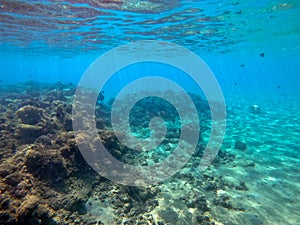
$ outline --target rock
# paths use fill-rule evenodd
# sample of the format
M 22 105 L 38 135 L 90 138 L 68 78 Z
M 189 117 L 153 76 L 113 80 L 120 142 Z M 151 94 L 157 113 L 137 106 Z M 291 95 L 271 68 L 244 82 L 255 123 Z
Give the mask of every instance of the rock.
M 187 206 L 190 208 L 196 208 L 202 211 L 202 212 L 209 211 L 210 211 L 210 209 L 207 204 L 206 200 L 204 196 L 196 196 L 195 199 L 192 200 L 187 203 Z
M 214 182 L 210 182 L 205 186 L 205 190 L 208 191 L 217 191 L 218 187 L 216 183 Z
M 264 224 L 259 218 L 255 217 L 254 217 L 250 219 L 250 223 L 253 225 L 263 225 Z
M 45 146 L 50 146 L 51 144 L 51 139 L 52 141 L 51 137 L 50 137 L 46 135 L 42 135 L 38 137 L 35 141 L 36 144 L 41 144 Z
M 254 114 L 260 114 L 261 112 L 261 110 L 259 106 L 255 104 L 251 106 L 250 107 L 250 112 Z
M 210 220 L 208 216 L 198 215 L 197 214 L 196 219 L 199 224 L 203 224 L 207 222 L 210 222 Z
M 236 187 L 237 190 L 247 191 L 250 189 L 246 186 L 245 182 L 239 182 L 241 183 L 237 186 Z
M 28 150 L 26 153 L 26 159 L 25 164 L 29 172 L 36 173 L 37 173 L 38 169 L 42 166 L 42 156 L 39 152 L 32 150 Z
M 21 142 L 29 144 L 29 143 L 33 143 L 37 138 L 43 134 L 43 127 L 35 125 L 23 124 L 18 125 L 17 136 L 20 138 Z
M 41 115 L 40 113 L 41 109 L 35 107 L 30 105 L 28 105 L 19 109 L 17 112 L 18 117 L 21 119 L 22 123 L 32 125 L 34 125 L 40 122 L 41 120 Z
M 18 221 L 26 221 L 30 219 L 31 218 L 34 211 L 38 206 L 39 199 L 38 197 L 34 195 L 29 195 L 31 196 L 26 197 L 25 201 L 21 204 L 17 210 L 17 215 Z
M 5 211 L 4 212 L 0 212 L 0 224 L 13 224 L 11 220 L 11 217 L 9 213 Z
M 245 209 L 243 207 L 237 206 L 232 202 L 230 201 L 230 197 L 226 195 L 221 195 L 223 196 L 219 196 L 213 200 L 213 203 L 216 205 L 218 205 L 224 208 L 231 209 L 229 210 L 245 211 Z
M 253 162 L 249 162 L 245 164 L 244 167 L 255 167 L 255 163 Z
M 247 145 L 243 142 L 239 141 L 236 141 L 235 145 L 235 149 L 241 150 L 244 151 L 247 149 Z
M 221 196 L 219 197 L 215 199 L 214 199 L 213 203 L 216 205 L 222 206 L 224 208 L 230 209 L 234 209 L 234 207 L 230 201 L 229 202 L 230 198 L 229 196 Z
M 73 130 L 72 119 L 70 118 L 66 118 L 64 122 L 64 129 L 67 131 L 72 131 Z
M 176 224 L 178 220 L 178 215 L 173 209 L 169 208 L 168 208 L 164 210 L 160 210 L 159 212 L 159 216 L 166 222 L 164 223 Z
M 31 150 L 27 151 L 25 158 L 26 156 L 25 164 L 29 172 L 33 174 L 35 176 L 41 179 L 45 179 L 49 181 L 53 184 L 60 183 L 67 175 L 67 171 L 65 167 L 64 166 L 62 157 L 56 152 L 47 151 L 42 154 L 40 152 L 33 150 Z
M 19 173 L 17 172 L 13 172 L 15 173 L 10 174 L 7 176 L 6 177 L 6 183 L 14 187 L 15 186 L 19 183 L 20 183 L 22 179 Z
M 144 189 L 136 187 L 129 186 L 125 188 L 126 192 L 130 197 L 136 201 L 141 202 L 147 202 L 145 201 L 150 200 L 155 197 L 155 191 L 151 191 L 150 189 Z
M 46 101 L 52 102 L 56 100 L 58 100 L 65 101 L 66 99 L 66 97 L 65 97 L 63 92 L 61 90 L 55 89 L 56 90 L 52 90 L 47 93 L 44 99 Z
M 0 177 L 4 177 L 3 178 L 12 173 L 16 170 L 16 167 L 14 165 L 10 164 L 2 164 L 0 168 Z
M 9 198 L 5 198 L 5 199 L 0 198 L 0 202 L 1 200 L 0 204 L 0 208 L 1 210 L 5 210 L 9 208 L 10 203 L 10 199 Z

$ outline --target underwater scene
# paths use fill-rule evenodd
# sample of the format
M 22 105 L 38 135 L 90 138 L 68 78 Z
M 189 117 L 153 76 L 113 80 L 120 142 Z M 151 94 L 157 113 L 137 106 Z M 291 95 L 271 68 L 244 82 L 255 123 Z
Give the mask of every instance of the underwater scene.
M 0 221 L 1 225 L 208 225 L 300 225 L 300 2 L 296 0 L 109 0 L 0 0 Z

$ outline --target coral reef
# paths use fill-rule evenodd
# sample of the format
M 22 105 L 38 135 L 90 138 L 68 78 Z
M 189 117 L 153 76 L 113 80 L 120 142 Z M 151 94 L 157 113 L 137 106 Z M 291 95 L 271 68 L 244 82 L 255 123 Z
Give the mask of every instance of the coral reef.
M 201 138 L 193 157 L 182 171 L 163 183 L 146 187 L 129 187 L 115 184 L 93 171 L 83 158 L 77 146 L 72 129 L 71 115 L 72 111 L 72 100 L 75 88 L 72 84 L 47 84 L 25 83 L 6 87 L 1 89 L 0 108 L 1 131 L 0 154 L 1 161 L 0 168 L 0 224 L 25 224 L 30 225 L 41 224 L 45 225 L 78 224 L 156 224 L 164 225 L 171 224 L 214 224 L 214 219 L 209 215 L 212 205 L 219 206 L 229 210 L 241 211 L 245 209 L 232 203 L 229 195 L 219 196 L 218 191 L 224 189 L 233 189 L 239 191 L 247 191 L 246 183 L 234 183 L 226 181 L 221 177 L 209 172 L 201 174 L 192 171 L 198 164 L 204 149 Z M 165 102 L 155 99 L 148 99 L 136 105 L 132 112 L 141 116 L 131 116 L 132 130 L 144 130 L 146 135 L 151 116 L 162 116 L 169 124 L 166 135 L 167 141 L 162 142 L 159 152 L 151 151 L 142 154 L 121 145 L 110 127 L 109 104 L 105 105 L 102 98 L 96 108 L 96 125 L 98 129 L 100 139 L 113 156 L 122 161 L 138 165 L 146 165 L 162 160 L 173 152 L 172 146 L 179 137 L 180 129 L 171 125 L 176 124 L 177 116 L 170 105 L 161 111 Z M 205 117 L 209 114 L 207 103 L 195 94 L 192 98 L 203 115 L 201 121 L 203 130 L 209 129 Z M 233 162 L 234 156 L 225 151 L 221 151 L 214 162 L 214 167 Z M 150 100 L 152 105 L 151 110 L 147 113 L 141 114 L 141 110 L 148 106 Z

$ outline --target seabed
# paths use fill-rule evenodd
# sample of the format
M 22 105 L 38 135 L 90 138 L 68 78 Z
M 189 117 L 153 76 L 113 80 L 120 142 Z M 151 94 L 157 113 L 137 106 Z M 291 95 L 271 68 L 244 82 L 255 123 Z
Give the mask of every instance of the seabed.
M 255 102 L 262 109 L 257 113 L 252 112 L 246 100 L 227 98 L 227 127 L 223 145 L 213 163 L 204 172 L 197 169 L 210 132 L 209 109 L 206 102 L 194 96 L 202 110 L 200 139 L 194 154 L 185 167 L 172 177 L 160 183 L 144 187 L 127 186 L 114 183 L 96 173 L 84 160 L 76 144 L 72 128 L 72 101 L 75 90 L 75 85 L 62 83 L 46 84 L 28 82 L 7 86 L 1 86 L 0 111 L 1 150 L 0 181 L 0 224 L 109 224 L 149 224 L 166 225 L 201 224 L 232 225 L 236 224 L 253 225 L 300 224 L 300 158 L 299 154 L 300 127 L 295 125 L 300 123 L 299 111 L 300 103 L 291 99 L 287 100 L 281 99 L 272 100 L 260 99 Z M 109 106 L 100 101 L 96 109 L 96 115 L 103 115 L 96 118 L 99 136 L 112 155 L 126 163 L 147 165 L 161 160 L 172 152 L 170 143 L 172 138 L 177 138 L 175 129 L 169 133 L 169 141 L 160 147 L 165 149 L 166 154 L 155 154 L 155 150 L 142 154 L 131 151 L 120 144 L 110 128 Z M 141 125 L 136 125 L 135 130 L 144 129 Z M 135 113 L 144 107 L 137 107 Z

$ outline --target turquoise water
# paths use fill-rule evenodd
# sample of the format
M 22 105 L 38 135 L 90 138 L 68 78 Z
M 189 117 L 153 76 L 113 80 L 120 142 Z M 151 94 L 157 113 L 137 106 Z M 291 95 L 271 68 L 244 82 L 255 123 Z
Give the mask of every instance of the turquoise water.
M 0 153 L 0 224 L 216 224 L 259 224 L 270 225 L 281 224 L 300 225 L 300 219 L 300 125 L 300 21 L 300 4 L 298 0 L 280 1 L 275 0 L 257 1 L 252 0 L 198 1 L 122 0 L 100 1 L 92 0 L 42 1 L 0 0 L 0 122 Z M 184 65 L 188 68 L 194 65 L 182 52 L 167 43 L 172 43 L 190 50 L 203 60 L 218 82 L 226 108 L 226 117 L 219 119 L 218 123 L 226 122 L 225 134 L 217 156 L 205 171 L 198 168 L 211 135 L 222 131 L 213 129 L 212 112 L 224 113 L 223 109 L 209 105 L 210 99 L 187 72 L 177 67 L 153 60 L 131 64 L 115 72 L 96 95 L 95 108 L 90 106 L 89 96 L 95 96 L 92 91 L 76 89 L 83 76 L 99 57 L 120 46 L 140 41 L 157 41 L 159 54 Z M 129 164 L 142 167 L 160 162 L 173 155 L 182 131 L 181 127 L 198 124 L 200 135 L 193 155 L 182 168 L 163 181 L 146 186 L 128 186 L 108 178 L 111 172 L 97 174 L 79 145 L 88 142 L 95 148 L 93 135 L 73 131 L 74 120 L 85 125 L 84 131 L 91 128 L 88 118 L 96 123 L 96 131 L 104 145 L 115 158 Z M 136 80 L 151 76 L 164 78 L 176 83 L 191 97 L 196 107 L 199 124 L 182 95 L 163 84 L 152 82 L 143 83 L 139 89 L 131 90 L 121 104 L 128 104 L 137 99 L 138 90 L 150 91 L 157 88 L 165 91 L 176 104 L 185 110 L 188 120 L 180 119 L 174 108 L 161 99 L 150 98 L 137 102 L 130 112 L 130 131 L 124 131 L 124 120 L 118 117 L 119 130 L 113 130 L 114 119 L 109 115 L 115 110 L 121 115 L 125 112 L 125 105 L 119 105 L 113 108 L 113 103 L 125 86 Z M 159 138 L 151 132 L 152 120 L 155 116 L 165 120 L 166 138 L 153 149 L 145 142 L 138 147 L 145 150 L 140 153 L 133 148 L 136 139 L 129 141 L 130 147 L 119 142 L 125 134 L 131 132 L 138 138 L 152 138 L 156 144 Z M 134 48 L 125 50 L 123 58 L 115 57 L 101 69 L 110 68 L 126 60 L 126 55 L 135 52 Z M 73 111 L 79 103 L 73 98 L 83 93 L 85 104 L 78 106 L 78 115 Z M 155 47 L 139 54 L 146 58 Z M 95 83 L 100 82 L 102 71 L 97 71 Z M 185 153 L 179 152 L 174 158 L 185 159 Z M 197 76 L 204 80 L 206 74 L 201 70 Z M 191 143 L 183 144 L 182 149 L 188 148 Z

